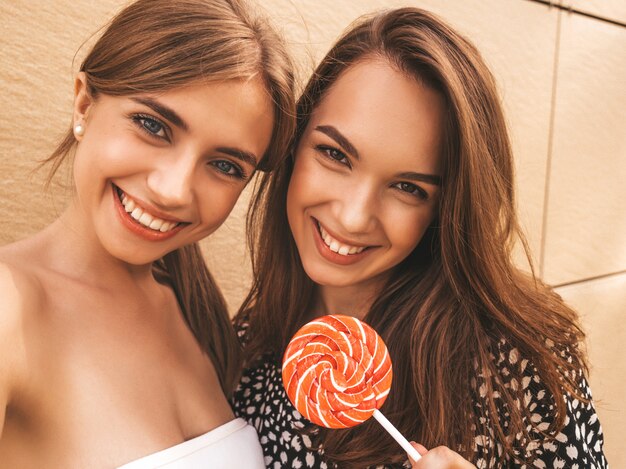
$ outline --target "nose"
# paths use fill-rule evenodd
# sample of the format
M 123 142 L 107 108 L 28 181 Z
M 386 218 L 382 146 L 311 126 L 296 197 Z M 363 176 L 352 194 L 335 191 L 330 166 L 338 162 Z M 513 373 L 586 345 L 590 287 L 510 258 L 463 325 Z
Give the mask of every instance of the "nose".
M 154 203 L 166 208 L 178 208 L 188 206 L 192 201 L 194 196 L 193 189 L 193 182 L 195 166 L 194 158 L 182 156 L 173 156 L 170 158 L 163 158 L 161 162 L 148 174 L 147 181 L 147 186 Z
M 377 216 L 377 212 L 380 206 L 378 198 L 378 193 L 373 185 L 364 182 L 344 189 L 341 193 L 339 200 L 337 218 L 343 229 L 348 233 L 352 234 L 367 233 L 372 231 L 376 224 Z

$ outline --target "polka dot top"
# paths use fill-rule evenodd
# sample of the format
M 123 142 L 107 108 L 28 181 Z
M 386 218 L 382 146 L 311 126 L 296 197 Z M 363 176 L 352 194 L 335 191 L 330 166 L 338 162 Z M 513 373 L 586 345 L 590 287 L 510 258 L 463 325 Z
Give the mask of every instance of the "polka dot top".
M 522 441 L 520 436 L 514 439 L 514 447 L 519 449 L 516 455 L 530 457 L 533 464 L 517 466 L 504 459 L 487 464 L 485 455 L 495 444 L 496 454 L 504 454 L 500 443 L 495 442 L 494 435 L 476 435 L 474 458 L 471 462 L 479 468 L 519 467 L 524 468 L 609 468 L 603 452 L 603 432 L 592 402 L 586 404 L 568 395 L 563 396 L 567 410 L 564 428 L 553 438 L 547 438 L 540 432 L 547 430 L 551 419 L 550 415 L 553 405 L 547 398 L 536 370 L 527 360 L 520 358 L 517 349 L 511 347 L 503 340 L 498 345 L 498 352 L 494 359 L 506 386 L 521 386 L 525 391 L 525 404 L 531 413 L 528 429 L 533 441 Z M 311 444 L 310 438 L 298 431 L 310 423 L 293 407 L 287 396 L 282 381 L 280 361 L 268 357 L 256 367 L 245 370 L 233 397 L 232 403 L 236 415 L 246 419 L 258 432 L 267 468 L 336 468 L 335 464 L 325 458 L 322 451 L 310 450 Z M 474 407 L 482 415 L 482 406 L 486 404 L 485 387 L 479 374 L 473 384 L 477 390 Z M 591 393 L 587 382 L 581 371 L 579 385 L 585 398 L 591 399 Z M 511 367 L 520 367 L 523 374 L 522 383 L 509 376 Z M 411 467 L 407 460 L 404 465 L 386 465 L 378 468 L 392 468 Z M 506 419 L 508 413 L 505 406 L 501 406 L 500 416 Z

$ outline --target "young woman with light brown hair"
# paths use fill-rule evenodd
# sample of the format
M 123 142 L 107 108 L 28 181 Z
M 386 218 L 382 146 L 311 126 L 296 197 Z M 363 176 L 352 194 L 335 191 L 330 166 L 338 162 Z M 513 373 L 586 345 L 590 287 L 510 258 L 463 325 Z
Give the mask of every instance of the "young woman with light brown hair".
M 236 318 L 246 347 L 247 368 L 234 397 L 236 412 L 256 426 L 269 466 L 362 468 L 372 466 L 397 467 L 408 464 L 406 455 L 374 419 L 347 430 L 313 429 L 288 402 L 281 380 L 280 362 L 288 341 L 303 324 L 325 314 L 345 314 L 362 318 L 384 338 L 393 362 L 393 386 L 381 410 L 406 437 L 422 444 L 422 459 L 413 467 L 526 467 L 605 467 L 602 435 L 585 377 L 587 368 L 577 316 L 541 281 L 515 267 L 510 256 L 516 239 L 526 246 L 515 213 L 512 151 L 495 82 L 475 46 L 436 17 L 419 9 L 401 8 L 360 20 L 340 39 L 318 66 L 297 105 L 297 133 L 291 156 L 272 175 L 265 175 L 249 216 L 249 225 L 255 283 Z
M 257 168 L 270 169 L 284 156 L 295 125 L 292 64 L 279 37 L 261 16 L 240 0 L 140 0 L 126 7 L 113 19 L 85 59 L 75 81 L 75 95 L 71 128 L 49 159 L 53 173 L 67 156 L 73 156 L 73 193 L 68 206 L 56 221 L 33 236 L 0 249 L 0 466 L 17 468 L 96 467 L 264 467 L 263 458 L 254 429 L 233 415 L 228 400 L 240 370 L 240 348 L 221 295 L 202 258 L 197 242 L 220 226 Z

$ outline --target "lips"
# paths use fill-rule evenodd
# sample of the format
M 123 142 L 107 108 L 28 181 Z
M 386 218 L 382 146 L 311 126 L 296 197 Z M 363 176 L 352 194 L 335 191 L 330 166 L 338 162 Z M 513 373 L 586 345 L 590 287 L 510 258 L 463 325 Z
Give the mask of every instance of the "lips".
M 174 221 L 168 221 L 151 214 L 146 210 L 139 206 L 137 202 L 118 188 L 117 192 L 125 211 L 136 221 L 142 225 L 153 230 L 163 232 L 168 232 L 180 224 Z
M 314 238 L 316 246 L 322 257 L 331 262 L 341 265 L 349 265 L 360 261 L 378 246 L 369 246 L 352 244 L 334 237 L 315 219 L 311 217 Z
M 116 208 L 124 226 L 134 233 L 150 241 L 161 241 L 169 238 L 173 236 L 185 226 L 190 224 L 179 220 L 168 219 L 158 216 L 116 186 L 112 184 L 112 191 Z

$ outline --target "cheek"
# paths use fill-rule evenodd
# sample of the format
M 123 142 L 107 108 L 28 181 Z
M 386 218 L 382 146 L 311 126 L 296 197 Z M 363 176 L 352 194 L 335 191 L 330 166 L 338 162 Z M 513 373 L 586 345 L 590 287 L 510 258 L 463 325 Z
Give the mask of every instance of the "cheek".
M 83 140 L 77 150 L 74 160 L 74 177 L 83 177 L 88 176 L 92 178 L 97 176 L 112 177 L 128 175 L 141 170 L 150 161 L 158 157 L 158 155 L 148 153 L 145 147 L 132 138 L 116 138 L 97 135 L 92 138 Z
M 287 196 L 287 206 L 288 216 L 291 216 L 290 212 L 315 206 L 333 198 L 333 189 L 341 187 L 340 181 L 335 178 L 333 173 L 320 165 L 312 155 L 306 153 L 297 158 L 290 180 Z
M 296 182 L 292 176 L 289 184 L 288 189 L 286 200 L 286 210 L 288 223 L 292 232 L 297 236 L 297 229 L 299 217 L 300 209 L 299 210 L 300 204 L 299 203 L 300 195 L 298 192 L 299 186 Z
M 223 183 L 217 183 L 213 182 L 210 187 L 205 190 L 198 196 L 201 201 L 201 214 L 202 222 L 206 225 L 207 235 L 219 227 L 228 217 L 236 203 L 243 189 L 243 184 L 241 187 Z
M 389 210 L 386 220 L 387 234 L 393 246 L 407 255 L 418 245 L 427 229 L 433 220 L 434 216 L 434 209 L 415 211 L 399 210 L 395 212 Z
M 314 176 L 307 167 L 302 157 L 297 157 L 289 183 L 286 200 L 288 220 L 293 230 L 295 220 L 297 219 L 300 212 L 307 204 L 309 186 L 314 179 Z

